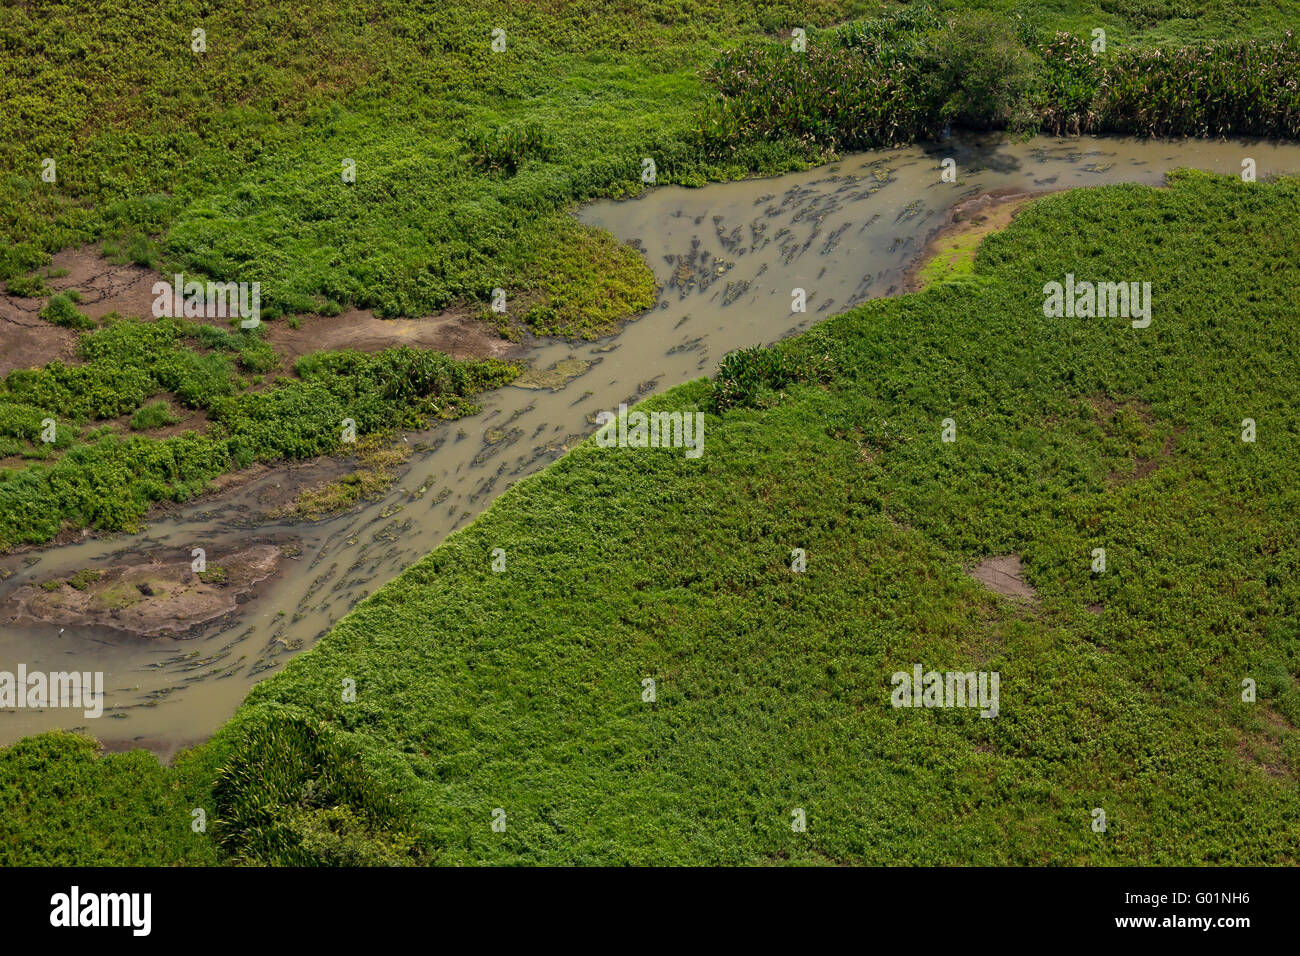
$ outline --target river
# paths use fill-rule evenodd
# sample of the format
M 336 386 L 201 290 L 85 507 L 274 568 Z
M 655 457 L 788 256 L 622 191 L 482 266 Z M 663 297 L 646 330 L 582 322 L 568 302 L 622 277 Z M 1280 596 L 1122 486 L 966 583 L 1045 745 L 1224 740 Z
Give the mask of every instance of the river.
M 1192 167 L 1239 175 L 1246 156 L 1256 160 L 1258 176 L 1300 171 L 1300 146 L 1253 142 L 1141 141 L 1128 139 L 959 137 L 937 144 L 857 154 L 816 170 L 697 188 L 660 187 L 631 200 L 594 202 L 575 211 L 578 218 L 639 246 L 660 284 L 658 304 L 614 335 L 593 343 L 540 342 L 525 357 L 534 369 L 559 368 L 569 380 L 548 388 L 505 387 L 481 396 L 482 412 L 405 438 L 416 449 L 405 472 L 383 498 L 325 521 L 248 526 L 244 509 L 201 501 L 154 522 L 141 535 L 95 538 L 34 553 L 41 560 L 0 583 L 0 600 L 24 584 L 129 559 L 133 552 L 158 549 L 186 558 L 201 546 L 212 563 L 256 537 L 294 539 L 300 550 L 265 591 L 214 626 L 184 639 L 131 637 L 108 629 L 13 625 L 0 631 L 0 670 L 104 672 L 104 716 L 89 721 L 78 708 L 0 710 L 0 744 L 53 728 L 84 728 L 114 750 L 142 746 L 164 757 L 206 738 L 230 717 L 253 684 L 279 670 L 290 657 L 311 647 L 350 608 L 481 513 L 506 488 L 549 464 L 594 430 L 595 413 L 710 373 L 728 350 L 777 341 L 867 299 L 901 292 L 904 273 L 956 204 L 987 192 L 1055 190 L 1124 182 L 1158 185 L 1172 168 Z M 957 160 L 957 183 L 942 182 L 942 162 L 947 156 Z M 795 287 L 808 290 L 807 312 L 790 312 Z

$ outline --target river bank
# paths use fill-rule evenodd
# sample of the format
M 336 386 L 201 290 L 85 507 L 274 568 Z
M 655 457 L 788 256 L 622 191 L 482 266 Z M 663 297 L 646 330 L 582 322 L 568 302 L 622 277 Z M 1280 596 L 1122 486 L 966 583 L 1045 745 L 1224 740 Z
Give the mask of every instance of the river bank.
M 0 636 L 0 656 L 32 665 L 66 660 L 109 673 L 109 704 L 119 716 L 112 732 L 89 731 L 149 748 L 174 738 L 200 739 L 227 719 L 252 686 L 318 640 L 350 607 L 473 520 L 505 489 L 562 456 L 592 431 L 597 413 L 712 372 L 724 354 L 740 347 L 774 342 L 870 299 L 897 294 L 907 287 L 909 271 L 960 207 L 982 197 L 1127 182 L 1161 185 L 1167 170 L 1190 165 L 1232 173 L 1246 152 L 1257 159 L 1261 175 L 1300 168 L 1300 148 L 1258 144 L 1079 139 L 1014 142 L 995 137 L 965 137 L 941 144 L 856 155 L 817 170 L 693 189 L 665 187 L 628 201 L 595 203 L 578 210 L 578 218 L 640 248 L 660 287 L 659 306 L 624 327 L 618 335 L 590 343 L 538 341 L 528 354 L 533 369 L 556 372 L 482 395 L 479 414 L 406 436 L 411 459 L 384 497 L 318 523 L 260 519 L 255 492 L 281 480 L 272 470 L 223 500 L 199 500 L 155 521 L 140 537 L 84 540 L 23 556 L 0 588 L 0 603 L 21 589 L 88 569 L 102 571 L 138 564 L 141 549 L 181 562 L 200 546 L 214 562 L 239 552 L 249 534 L 294 537 L 302 553 L 284 565 L 273 586 L 251 594 L 231 618 L 180 640 L 165 637 L 147 647 L 123 643 L 94 625 L 70 627 L 56 644 L 53 623 L 9 625 Z M 85 726 L 67 714 L 0 713 L 0 742 L 55 727 Z M 193 653 L 232 664 L 220 681 L 179 671 L 176 657 Z M 954 158 L 959 174 L 955 184 L 942 181 L 942 159 Z M 791 311 L 794 289 L 806 290 L 806 312 Z

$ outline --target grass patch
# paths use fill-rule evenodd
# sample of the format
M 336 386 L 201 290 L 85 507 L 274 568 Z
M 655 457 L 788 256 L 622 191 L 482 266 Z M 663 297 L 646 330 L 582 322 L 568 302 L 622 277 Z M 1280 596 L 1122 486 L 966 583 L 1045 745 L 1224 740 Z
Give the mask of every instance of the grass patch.
M 143 406 L 135 412 L 131 419 L 131 428 L 135 430 L 145 430 L 167 426 L 175 424 L 181 420 L 181 416 L 174 412 L 166 402 L 160 401 Z
M 68 585 L 78 591 L 86 591 L 102 576 L 103 572 L 95 569 L 81 569 L 73 574 L 67 581 Z
M 227 579 L 227 570 L 223 567 L 219 565 L 213 565 L 205 570 L 196 573 L 197 577 L 204 583 L 216 586 L 221 586 L 225 584 Z

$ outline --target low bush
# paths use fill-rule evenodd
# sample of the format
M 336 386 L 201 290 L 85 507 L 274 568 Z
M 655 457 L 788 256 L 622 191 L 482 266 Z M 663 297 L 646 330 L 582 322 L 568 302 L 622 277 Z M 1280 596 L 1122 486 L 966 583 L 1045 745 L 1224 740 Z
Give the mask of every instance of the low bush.
M 131 428 L 137 430 L 146 430 L 174 424 L 180 420 L 179 416 L 172 412 L 166 402 L 159 401 L 151 403 L 137 410 L 131 420 Z
M 9 295 L 32 298 L 45 295 L 48 291 L 43 277 L 38 274 L 11 277 L 6 281 L 6 290 Z
M 513 176 L 529 159 L 544 160 L 550 156 L 555 144 L 549 130 L 536 123 L 527 123 L 522 125 L 506 127 L 490 130 L 473 130 L 466 134 L 465 143 L 469 153 L 471 165 L 478 169 L 492 173 L 502 173 Z
M 783 344 L 769 348 L 755 347 L 733 351 L 722 359 L 712 386 L 713 410 L 720 412 L 736 407 L 763 408 L 778 404 L 783 390 L 795 384 L 827 381 L 833 372 L 829 356 L 812 352 L 797 352 Z
M 80 330 L 92 329 L 96 328 L 96 323 L 77 308 L 75 304 L 80 298 L 73 290 L 53 296 L 39 314 L 40 318 L 57 325 Z

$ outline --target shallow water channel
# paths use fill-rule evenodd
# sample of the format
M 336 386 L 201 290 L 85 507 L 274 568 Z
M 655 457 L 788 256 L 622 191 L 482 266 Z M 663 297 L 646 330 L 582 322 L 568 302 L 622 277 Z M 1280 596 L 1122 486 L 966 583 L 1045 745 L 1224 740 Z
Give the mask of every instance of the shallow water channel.
M 1300 146 L 1085 138 L 1007 141 L 996 138 L 957 138 L 940 144 L 858 154 L 830 166 L 788 175 L 691 189 L 663 186 L 633 200 L 596 202 L 577 211 L 577 217 L 641 248 L 661 287 L 658 305 L 613 336 L 593 343 L 540 342 L 525 358 L 534 368 L 580 372 L 555 388 L 506 387 L 481 396 L 482 412 L 405 438 L 416 448 L 408 468 L 383 499 L 322 522 L 248 526 L 248 510 L 237 503 L 197 502 L 136 535 L 97 539 L 37 552 L 38 562 L 0 583 L 0 600 L 24 584 L 124 561 L 139 551 L 163 548 L 186 561 L 193 547 L 204 547 L 210 563 L 256 539 L 293 539 L 301 550 L 263 591 L 222 621 L 185 639 L 132 637 L 109 629 L 15 625 L 0 630 L 0 671 L 103 671 L 104 716 L 89 721 L 78 708 L 0 710 L 0 745 L 47 729 L 83 727 L 114 750 L 139 745 L 165 756 L 205 738 L 230 717 L 251 686 L 312 645 L 356 603 L 473 519 L 512 483 L 543 468 L 593 431 L 595 413 L 713 372 L 724 354 L 736 348 L 774 342 L 867 299 L 899 293 L 906 269 L 959 202 L 990 192 L 1051 190 L 1123 182 L 1160 184 L 1167 170 L 1188 166 L 1239 175 L 1243 158 L 1254 158 L 1259 176 L 1300 171 Z M 807 313 L 791 314 L 791 289 L 807 289 Z M 941 161 L 950 156 L 957 160 L 958 182 L 941 182 Z

